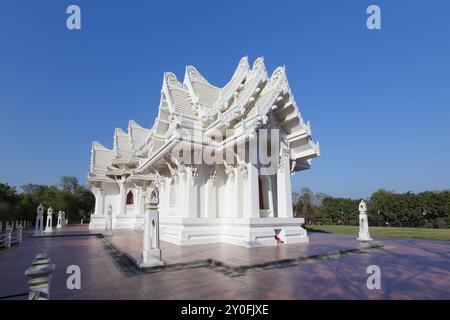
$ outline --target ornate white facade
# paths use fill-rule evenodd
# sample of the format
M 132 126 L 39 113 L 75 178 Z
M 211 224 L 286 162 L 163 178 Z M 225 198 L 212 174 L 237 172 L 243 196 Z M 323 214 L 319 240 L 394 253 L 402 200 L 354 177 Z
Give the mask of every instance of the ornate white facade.
M 107 208 L 112 208 L 112 229 L 127 228 L 142 229 L 147 204 L 152 193 L 159 195 L 160 240 L 182 245 L 222 242 L 246 246 L 274 245 L 278 243 L 295 243 L 308 241 L 306 231 L 300 227 L 303 219 L 293 217 L 291 187 L 291 174 L 310 168 L 311 159 L 319 155 L 319 144 L 312 141 L 310 125 L 303 120 L 290 89 L 284 67 L 277 67 L 269 78 L 262 58 L 258 58 L 251 69 L 246 56 L 240 62 L 231 79 L 222 89 L 209 83 L 193 66 L 187 66 L 183 83 L 179 82 L 173 73 L 167 72 L 164 76 L 157 118 L 150 129 L 144 128 L 133 121 L 129 121 L 128 132 L 115 129 L 113 149 L 108 149 L 97 142 L 93 143 L 88 184 L 96 198 L 95 211 L 91 216 L 90 228 L 105 228 Z

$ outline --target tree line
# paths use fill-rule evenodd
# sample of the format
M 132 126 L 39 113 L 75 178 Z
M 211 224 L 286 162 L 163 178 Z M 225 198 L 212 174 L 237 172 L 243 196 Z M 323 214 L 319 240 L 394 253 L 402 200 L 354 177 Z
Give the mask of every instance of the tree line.
M 375 226 L 398 226 L 436 228 L 450 228 L 450 191 L 428 191 L 417 193 L 396 193 L 380 189 L 372 194 L 369 199 L 363 199 L 367 202 L 369 224 Z M 300 192 L 294 204 L 294 210 L 297 216 L 305 218 L 305 224 L 329 224 L 358 225 L 358 205 L 361 199 L 341 198 L 332 197 L 322 193 L 314 193 L 308 188 L 303 188 Z
M 71 221 L 89 220 L 89 214 L 94 210 L 95 198 L 90 191 L 79 183 L 77 177 L 63 176 L 58 185 L 50 185 L 28 184 L 21 187 L 21 192 L 6 183 L 0 183 L 0 221 L 8 221 L 35 220 L 37 206 L 42 203 L 46 209 L 51 206 L 56 213 L 60 210 L 65 211 L 67 218 Z M 450 191 L 429 191 L 418 193 L 396 193 L 380 189 L 372 194 L 366 201 L 368 209 L 369 224 L 381 226 L 399 226 L 441 228 L 450 228 Z M 320 192 L 315 193 L 308 188 L 303 188 L 294 198 L 294 211 L 296 216 L 305 217 L 305 224 L 331 224 L 358 225 L 358 206 L 360 199 L 333 197 Z
M 47 210 L 51 206 L 56 214 L 59 210 L 64 211 L 69 222 L 74 221 L 79 222 L 81 219 L 88 220 L 89 215 L 93 210 L 95 203 L 95 198 L 88 189 L 80 185 L 76 177 L 68 176 L 63 176 L 58 185 L 50 185 L 28 184 L 21 186 L 21 192 L 18 192 L 17 188 L 6 183 L 0 183 L 0 221 L 14 221 L 29 220 L 34 223 L 36 215 L 36 208 L 41 202 Z

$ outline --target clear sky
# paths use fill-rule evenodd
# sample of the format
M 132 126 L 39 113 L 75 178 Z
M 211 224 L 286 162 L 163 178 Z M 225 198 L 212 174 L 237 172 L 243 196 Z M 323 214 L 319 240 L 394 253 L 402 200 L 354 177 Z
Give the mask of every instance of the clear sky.
M 114 127 L 127 128 L 128 119 L 150 128 L 157 113 L 163 72 L 172 71 L 182 80 L 186 64 L 193 64 L 214 85 L 223 86 L 230 78 L 240 58 L 247 54 L 252 62 L 257 56 L 264 56 L 269 73 L 278 65 L 286 65 L 289 82 L 303 117 L 311 122 L 314 140 L 320 140 L 322 156 L 314 160 L 311 170 L 296 174 L 293 179 L 294 190 L 304 186 L 336 196 L 366 197 L 380 187 L 399 192 L 448 189 L 450 182 L 450 0 L 368 1 L 361 0 L 271 1 L 133 1 L 51 0 L 41 1 L 1 0 L 0 8 L 0 181 L 19 186 L 27 183 L 56 184 L 62 175 L 73 175 L 85 182 L 89 166 L 91 143 L 96 139 L 111 148 Z M 72 3 L 81 7 L 81 30 L 69 31 L 66 27 L 66 9 Z M 382 29 L 369 31 L 366 26 L 368 4 L 378 4 L 381 9 Z

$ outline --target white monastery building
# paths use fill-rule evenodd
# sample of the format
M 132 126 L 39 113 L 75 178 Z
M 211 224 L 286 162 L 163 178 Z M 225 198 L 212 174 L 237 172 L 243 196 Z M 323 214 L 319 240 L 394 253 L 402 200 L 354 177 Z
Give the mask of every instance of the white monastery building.
M 179 81 L 173 73 L 168 72 L 164 74 L 157 116 L 151 128 L 145 128 L 129 120 L 128 132 L 115 128 L 113 149 L 108 149 L 97 142 L 93 142 L 88 185 L 96 197 L 95 211 L 91 216 L 90 228 L 105 229 L 107 213 L 112 214 L 112 229 L 141 229 L 144 222 L 144 215 L 151 197 L 159 197 L 160 240 L 180 245 L 189 245 L 221 242 L 250 247 L 288 243 L 308 242 L 308 236 L 301 226 L 303 219 L 293 217 L 291 186 L 291 175 L 310 168 L 312 158 L 319 156 L 319 144 L 312 141 L 310 125 L 303 120 L 288 83 L 285 67 L 277 67 L 269 78 L 262 58 L 258 58 L 250 68 L 247 57 L 242 57 L 230 81 L 222 88 L 212 85 L 192 66 L 187 66 L 183 82 Z

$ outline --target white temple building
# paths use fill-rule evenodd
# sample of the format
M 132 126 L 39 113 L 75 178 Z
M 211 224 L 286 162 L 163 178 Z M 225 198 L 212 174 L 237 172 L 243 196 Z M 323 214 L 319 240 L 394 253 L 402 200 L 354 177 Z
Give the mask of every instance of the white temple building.
M 168 72 L 164 74 L 157 116 L 151 129 L 142 127 L 134 121 L 130 121 L 127 132 L 115 128 L 113 149 L 108 149 L 97 142 L 93 143 L 88 184 L 96 198 L 95 211 L 91 216 L 90 228 L 105 228 L 107 211 L 112 209 L 112 229 L 141 229 L 144 222 L 144 213 L 151 194 L 159 196 L 160 240 L 180 245 L 188 245 L 221 242 L 250 247 L 283 243 L 296 243 L 309 241 L 306 232 L 301 226 L 303 219 L 293 217 L 291 186 L 291 177 L 294 173 L 311 168 L 311 158 L 319 156 L 319 144 L 312 141 L 310 125 L 303 120 L 288 83 L 284 67 L 277 67 L 269 78 L 262 58 L 258 58 L 250 68 L 247 57 L 243 57 L 229 82 L 222 88 L 212 85 L 192 66 L 187 66 L 183 82 L 179 81 L 173 73 Z

